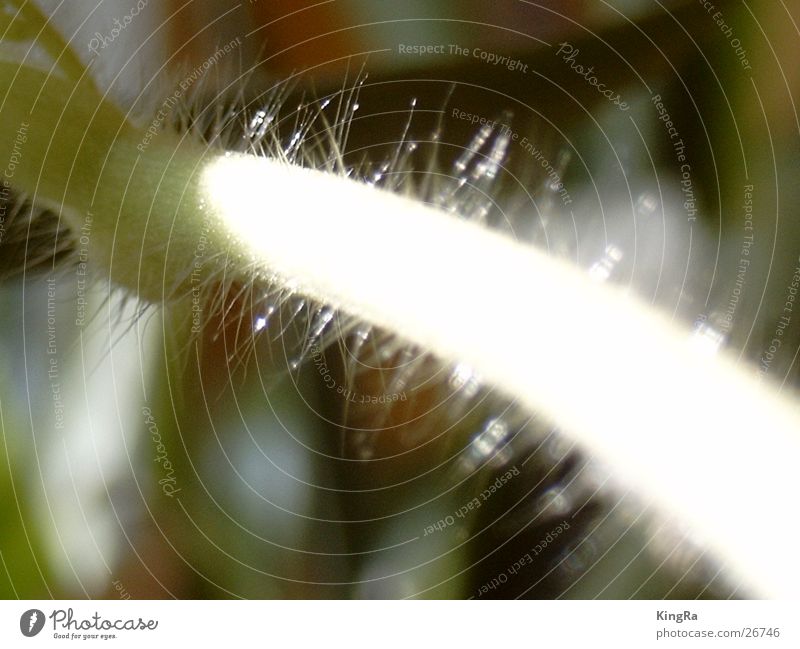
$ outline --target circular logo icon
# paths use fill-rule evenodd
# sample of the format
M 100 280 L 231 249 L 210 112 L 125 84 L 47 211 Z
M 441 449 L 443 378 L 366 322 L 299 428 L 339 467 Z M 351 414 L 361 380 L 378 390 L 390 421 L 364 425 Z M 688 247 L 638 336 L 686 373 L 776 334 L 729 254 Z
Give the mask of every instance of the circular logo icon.
M 20 629 L 23 635 L 27 637 L 31 637 L 35 636 L 43 629 L 45 622 L 45 616 L 43 612 L 37 609 L 31 609 L 22 614 L 20 621 Z

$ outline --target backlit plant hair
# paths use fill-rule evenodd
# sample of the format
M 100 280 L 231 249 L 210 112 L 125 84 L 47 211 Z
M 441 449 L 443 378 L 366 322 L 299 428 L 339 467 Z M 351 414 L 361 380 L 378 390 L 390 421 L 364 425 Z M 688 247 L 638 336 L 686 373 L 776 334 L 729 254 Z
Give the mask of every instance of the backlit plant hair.
M 635 487 L 642 499 L 682 518 L 718 556 L 729 559 L 761 594 L 798 596 L 800 563 L 785 510 L 798 485 L 794 465 L 800 454 L 798 410 L 764 382 L 759 384 L 724 356 L 709 356 L 698 351 L 690 335 L 613 287 L 593 283 L 584 273 L 540 251 L 408 196 L 384 191 L 332 171 L 303 168 L 282 156 L 220 151 L 187 136 L 164 130 L 151 139 L 98 89 L 88 71 L 31 2 L 16 2 L 20 12 L 2 17 L 3 38 L 31 38 L 52 57 L 52 69 L 41 69 L 28 61 L 0 63 L 0 149 L 14 155 L 13 189 L 56 214 L 71 231 L 79 232 L 87 214 L 93 215 L 92 258 L 113 283 L 144 302 L 161 303 L 190 297 L 198 238 L 204 236 L 204 265 L 209 276 L 262 281 L 289 295 L 301 295 L 358 320 L 383 328 L 447 361 L 464 363 L 513 400 L 554 420 L 589 452 L 610 464 L 621 484 Z M 522 325 L 528 331 L 523 343 L 515 333 Z M 715 462 L 724 447 L 726 462 Z

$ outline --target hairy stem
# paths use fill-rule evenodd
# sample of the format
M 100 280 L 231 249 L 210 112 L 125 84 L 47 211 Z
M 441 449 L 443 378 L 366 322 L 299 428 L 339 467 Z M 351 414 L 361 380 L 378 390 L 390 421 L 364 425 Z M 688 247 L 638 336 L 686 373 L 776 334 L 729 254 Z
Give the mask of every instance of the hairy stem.
M 118 110 L 102 100 L 85 78 L 68 80 L 8 64 L 0 64 L 0 84 L 7 89 L 0 111 L 0 150 L 19 152 L 11 180 L 16 187 L 60 209 L 71 226 L 79 228 L 86 213 L 93 213 L 92 254 L 115 282 L 145 300 L 156 301 L 186 293 L 202 239 L 204 273 L 226 265 L 249 277 L 252 269 L 289 290 L 300 292 L 392 331 L 448 360 L 466 362 L 510 397 L 556 420 L 590 452 L 614 466 L 621 482 L 634 487 L 645 500 L 681 517 L 721 556 L 732 559 L 746 577 L 766 594 L 798 596 L 800 570 L 785 500 L 799 491 L 794 464 L 800 456 L 798 412 L 724 358 L 700 355 L 689 336 L 613 289 L 598 285 L 538 251 L 409 200 L 340 178 L 247 155 L 209 155 L 197 144 L 163 133 L 143 148 L 144 133 L 130 126 Z M 24 144 L 19 137 L 21 124 L 27 125 Z

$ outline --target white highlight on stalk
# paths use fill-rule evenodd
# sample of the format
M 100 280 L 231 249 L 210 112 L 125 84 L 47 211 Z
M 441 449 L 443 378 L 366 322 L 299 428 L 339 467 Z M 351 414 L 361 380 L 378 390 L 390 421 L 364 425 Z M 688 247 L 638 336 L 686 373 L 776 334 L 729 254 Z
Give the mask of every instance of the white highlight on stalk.
M 228 154 L 207 165 L 203 173 L 209 201 L 225 225 L 262 266 L 299 291 L 394 332 L 448 360 L 464 362 L 511 397 L 552 418 L 589 451 L 612 466 L 619 481 L 686 522 L 712 551 L 735 567 L 747 583 L 767 597 L 800 597 L 797 508 L 800 452 L 800 417 L 797 406 L 780 398 L 725 358 L 698 350 L 688 331 L 679 330 L 638 302 L 537 250 L 410 200 L 330 175 L 246 155 Z

